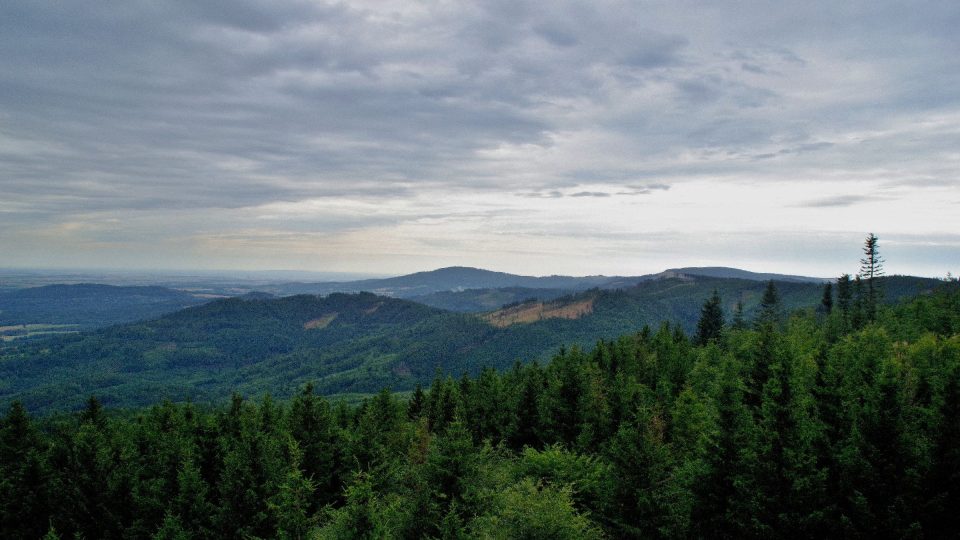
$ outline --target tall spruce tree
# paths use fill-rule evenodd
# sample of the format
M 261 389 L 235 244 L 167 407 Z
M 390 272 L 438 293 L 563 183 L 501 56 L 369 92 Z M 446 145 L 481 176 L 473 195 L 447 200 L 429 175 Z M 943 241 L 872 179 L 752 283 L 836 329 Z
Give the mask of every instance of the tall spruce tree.
M 832 313 L 833 304 L 832 283 L 827 283 L 824 287 L 824 291 L 819 308 L 821 312 L 827 315 Z
M 724 320 L 720 297 L 716 288 L 712 295 L 704 304 L 701 310 L 701 315 L 697 325 L 696 344 L 701 345 L 705 345 L 711 341 L 715 341 L 720 338 L 724 324 Z
M 776 328 L 779 324 L 781 317 L 780 300 L 778 291 L 773 281 L 771 279 L 767 284 L 760 303 L 760 311 L 755 324 L 760 328 L 767 327 Z
M 411 420 L 418 418 L 422 415 L 425 407 L 426 400 L 426 396 L 420 383 L 417 383 L 414 391 L 408 403 L 407 410 L 408 418 Z
M 865 239 L 863 250 L 864 256 L 860 261 L 861 265 L 859 277 L 865 282 L 866 290 L 863 299 L 864 318 L 869 322 L 875 321 L 877 308 L 880 300 L 881 292 L 879 278 L 884 274 L 883 265 L 883 260 L 878 251 L 878 237 L 871 232 Z
M 342 489 L 342 480 L 340 476 L 340 455 L 339 450 L 342 443 L 334 426 L 334 419 L 328 403 L 325 399 L 314 394 L 312 384 L 308 383 L 299 395 L 292 400 L 287 418 L 287 427 L 293 441 L 287 445 L 295 444 L 300 458 L 300 465 L 305 477 L 310 479 L 317 492 L 310 497 L 314 511 L 326 504 L 334 501 Z
M 849 324 L 850 312 L 853 294 L 851 283 L 851 279 L 849 274 L 842 274 L 837 280 L 837 306 L 841 313 L 842 320 L 845 328 Z

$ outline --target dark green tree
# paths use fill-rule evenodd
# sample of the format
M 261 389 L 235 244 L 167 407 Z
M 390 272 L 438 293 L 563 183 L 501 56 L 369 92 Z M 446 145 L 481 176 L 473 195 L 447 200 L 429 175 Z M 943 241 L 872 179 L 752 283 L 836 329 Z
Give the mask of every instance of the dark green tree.
M 702 306 L 700 318 L 697 325 L 697 330 L 695 341 L 697 345 L 705 345 L 711 341 L 716 341 L 720 339 L 724 324 L 724 319 L 720 296 L 716 288 L 711 296 Z
M 336 501 L 342 489 L 340 449 L 343 445 L 335 426 L 332 412 L 327 401 L 323 398 L 314 395 L 312 384 L 307 384 L 303 391 L 292 400 L 288 417 L 289 432 L 302 456 L 300 466 L 304 475 L 318 491 L 309 498 L 312 505 L 309 511 L 314 512 L 325 505 Z
M 759 313 L 755 322 L 758 328 L 768 327 L 771 329 L 776 328 L 780 323 L 782 317 L 779 293 L 774 283 L 771 279 L 767 284 L 759 306 Z
M 38 538 L 49 528 L 48 518 L 51 510 L 47 502 L 47 473 L 44 465 L 40 435 L 22 404 L 16 400 L 10 407 L 6 416 L 0 419 L 0 537 L 9 538 L 23 537 Z
M 618 525 L 628 536 L 644 538 L 659 536 L 660 530 L 668 524 L 670 496 L 667 491 L 674 459 L 666 440 L 666 425 L 662 411 L 642 408 L 636 413 L 636 421 L 622 425 L 611 441 L 608 456 L 617 473 L 614 477 L 613 494 L 613 503 L 618 510 Z
M 865 239 L 863 250 L 864 256 L 860 261 L 861 265 L 859 276 L 864 280 L 866 289 L 864 299 L 864 316 L 867 322 L 872 322 L 876 320 L 877 310 L 882 293 L 879 278 L 884 274 L 883 265 L 883 259 L 878 252 L 878 237 L 871 232 Z
M 103 408 L 101 403 L 96 396 L 90 396 L 87 401 L 87 407 L 80 416 L 81 420 L 102 428 L 105 422 L 105 418 L 103 414 Z
M 752 355 L 747 382 L 746 403 L 753 408 L 755 413 L 759 413 L 764 389 L 770 376 L 771 366 L 775 361 L 782 339 L 778 330 L 781 319 L 781 313 L 779 295 L 775 285 L 771 279 L 768 283 L 761 301 L 759 314 L 755 322 L 757 333 L 757 339 L 752 348 Z
M 833 307 L 833 299 L 832 284 L 827 282 L 824 287 L 823 294 L 820 305 L 818 308 L 820 312 L 829 315 L 832 313 Z
M 742 300 L 738 300 L 734 312 L 732 324 L 732 328 L 739 330 L 744 330 L 747 326 L 744 315 L 744 306 Z
M 770 367 L 770 377 L 764 387 L 759 417 L 759 486 L 761 490 L 761 509 L 757 517 L 769 529 L 765 536 L 800 537 L 821 537 L 825 535 L 826 511 L 827 504 L 824 500 L 826 473 L 817 461 L 815 449 L 822 436 L 822 427 L 817 413 L 813 393 L 817 365 L 803 356 L 791 354 L 790 348 L 805 349 L 798 345 L 806 334 L 801 332 L 793 332 L 795 339 L 785 339 L 786 343 L 777 349 Z
M 295 441 L 291 439 L 288 443 L 288 452 L 290 456 L 290 462 L 288 470 L 273 496 L 268 500 L 268 507 L 273 514 L 276 525 L 276 538 L 283 540 L 301 540 L 306 538 L 317 522 L 316 516 L 312 510 L 311 500 L 315 490 L 313 481 L 303 475 L 300 464 L 301 458 L 301 453 Z
M 715 427 L 711 431 L 706 456 L 707 468 L 706 475 L 691 487 L 695 496 L 692 520 L 692 537 L 733 539 L 758 536 L 755 530 L 755 520 L 761 504 L 758 484 L 759 464 L 757 430 L 751 412 L 744 402 L 744 385 L 740 372 L 741 367 L 734 358 L 725 358 L 719 367 L 718 387 L 712 405 L 716 413 Z
M 844 329 L 848 327 L 850 323 L 851 310 L 853 298 L 853 292 L 851 282 L 851 278 L 849 274 L 844 274 L 837 279 L 837 306 L 840 311 Z
M 944 390 L 933 448 L 934 464 L 929 473 L 927 480 L 928 501 L 925 510 L 926 517 L 924 525 L 925 531 L 932 537 L 947 537 L 956 532 L 956 509 L 960 507 L 960 369 L 954 367 Z
M 408 418 L 411 420 L 418 418 L 423 414 L 426 402 L 426 396 L 420 383 L 417 384 L 408 404 L 407 410 Z
M 544 373 L 538 364 L 535 362 L 527 366 L 516 368 L 518 389 L 514 392 L 513 409 L 513 421 L 509 434 L 508 440 L 511 446 L 518 449 L 526 446 L 541 447 L 541 433 L 543 429 L 541 425 L 540 406 L 541 397 L 544 391 Z
M 850 317 L 850 327 L 853 329 L 860 329 L 868 322 L 867 313 L 867 300 L 864 288 L 864 281 L 859 274 L 854 277 L 853 286 L 853 299 Z
M 435 377 L 428 394 L 427 405 L 427 411 L 430 429 L 435 432 L 440 433 L 453 421 L 461 404 L 461 397 L 458 385 L 450 376 L 443 377 L 438 373 Z

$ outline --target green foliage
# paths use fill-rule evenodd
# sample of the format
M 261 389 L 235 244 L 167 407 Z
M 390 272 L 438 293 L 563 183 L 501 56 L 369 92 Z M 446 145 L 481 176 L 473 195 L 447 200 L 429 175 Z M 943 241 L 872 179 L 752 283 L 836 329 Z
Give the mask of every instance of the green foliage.
M 738 279 L 699 277 L 647 280 L 621 290 L 590 290 L 562 300 L 570 302 L 592 302 L 592 312 L 578 319 L 548 319 L 499 329 L 475 315 L 445 312 L 416 303 L 369 294 L 332 294 L 324 298 L 307 295 L 268 299 L 248 297 L 224 299 L 174 313 L 159 319 L 130 323 L 81 334 L 40 340 L 0 343 L 0 402 L 19 400 L 32 412 L 80 410 L 92 393 L 109 407 L 146 407 L 165 399 L 176 402 L 221 403 L 234 392 L 249 396 L 269 394 L 286 399 L 310 381 L 318 395 L 371 395 L 384 387 L 411 392 L 417 384 L 428 387 L 438 367 L 448 374 L 477 376 L 486 367 L 508 370 L 517 359 L 546 361 L 563 346 L 593 347 L 598 339 L 611 340 L 649 324 L 655 327 L 662 321 L 693 335 L 706 298 L 716 291 L 719 297 L 742 301 L 744 318 L 756 316 L 765 283 Z M 783 312 L 816 305 L 822 293 L 816 283 L 777 282 Z M 882 278 L 887 300 L 892 301 L 930 289 L 936 280 L 894 277 Z M 724 312 L 733 311 L 735 301 L 720 306 Z
M 332 405 L 307 384 L 287 400 L 233 398 L 217 407 L 165 402 L 136 411 L 118 411 L 93 398 L 80 413 L 32 419 L 23 405 L 14 402 L 0 420 L 0 534 L 4 538 L 526 538 L 627 538 L 958 537 L 960 530 L 954 513 L 960 501 L 960 288 L 946 283 L 943 289 L 895 307 L 879 309 L 875 323 L 845 327 L 840 303 L 830 315 L 807 310 L 755 328 L 732 329 L 700 346 L 690 343 L 682 329 L 670 324 L 596 343 L 590 351 L 574 345 L 557 353 L 547 365 L 516 363 L 503 373 L 490 369 L 458 379 L 436 372 L 431 387 L 406 397 L 384 390 L 354 406 Z
M 289 456 L 289 462 L 288 471 L 275 492 L 268 501 L 268 507 L 272 514 L 276 525 L 276 538 L 283 540 L 300 540 L 307 537 L 317 521 L 317 517 L 311 510 L 315 489 L 313 479 L 305 477 L 301 469 L 302 455 L 296 442 L 291 439 L 288 444 Z
M 773 281 L 769 281 L 764 291 L 759 308 L 759 313 L 755 322 L 756 328 L 763 329 L 766 327 L 775 327 L 781 322 L 782 316 L 782 309 L 779 291 Z
M 566 539 L 573 540 L 602 538 L 602 533 L 586 516 L 578 514 L 573 505 L 569 488 L 557 488 L 538 484 L 530 479 L 524 479 L 514 485 L 508 487 L 497 497 L 492 511 L 478 518 L 472 525 L 472 533 L 478 538 L 505 539 Z
M 828 283 L 824 285 L 823 296 L 818 309 L 822 314 L 828 315 L 832 312 L 833 308 L 833 288 L 832 283 Z
M 861 270 L 859 275 L 866 283 L 866 290 L 863 297 L 864 315 L 867 321 L 873 322 L 876 318 L 877 312 L 882 294 L 881 283 L 878 278 L 884 274 L 883 267 L 883 258 L 879 255 L 878 248 L 879 239 L 871 232 L 865 239 L 863 250 L 864 256 L 861 260 Z
M 715 341 L 720 339 L 724 324 L 724 320 L 721 302 L 718 292 L 714 290 L 713 295 L 704 303 L 698 323 L 695 341 L 698 345 L 705 345 L 711 341 Z

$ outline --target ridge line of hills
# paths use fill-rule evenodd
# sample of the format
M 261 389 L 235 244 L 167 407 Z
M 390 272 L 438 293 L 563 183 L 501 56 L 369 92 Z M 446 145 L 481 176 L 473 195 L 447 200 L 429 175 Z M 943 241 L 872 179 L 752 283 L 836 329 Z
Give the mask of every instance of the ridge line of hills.
M 282 397 L 309 380 L 324 395 L 376 392 L 386 386 L 402 392 L 430 381 L 438 368 L 451 374 L 476 373 L 484 367 L 507 368 L 517 361 L 546 360 L 561 347 L 575 345 L 588 348 L 600 340 L 636 332 L 647 325 L 656 328 L 663 320 L 688 333 L 694 330 L 704 300 L 717 290 L 729 321 L 736 303 L 741 300 L 748 315 L 758 306 L 766 281 L 684 275 L 641 280 L 631 287 L 613 289 L 595 288 L 566 292 L 549 300 L 529 299 L 514 304 L 514 313 L 496 324 L 490 317 L 499 307 L 484 311 L 488 316 L 442 309 L 411 300 L 368 293 L 331 293 L 326 296 L 296 295 L 277 298 L 252 295 L 215 300 L 155 318 L 68 335 L 8 342 L 0 350 L 0 402 L 19 399 L 33 410 L 58 410 L 78 408 L 91 393 L 113 406 L 136 406 L 162 400 L 207 402 L 225 399 L 234 390 L 249 395 L 268 393 Z M 817 282 L 778 281 L 784 311 L 817 306 L 824 288 Z M 931 290 L 939 280 L 892 276 L 884 279 L 889 302 Z
M 476 289 L 516 288 L 582 290 L 593 288 L 621 288 L 634 285 L 639 282 L 667 277 L 696 276 L 734 278 L 753 280 L 767 280 L 822 283 L 827 279 L 814 277 L 752 272 L 729 267 L 692 267 L 669 269 L 658 273 L 633 276 L 607 276 L 603 275 L 577 276 L 552 275 L 548 276 L 525 276 L 470 267 L 454 266 L 393 277 L 352 281 L 274 284 L 266 288 L 293 293 L 323 294 L 331 292 L 359 292 L 366 291 L 404 298 L 422 297 L 437 292 Z
M 547 301 L 591 288 L 610 289 L 630 288 L 640 282 L 673 277 L 681 278 L 693 276 L 800 282 L 824 282 L 821 278 L 760 273 L 725 267 L 681 268 L 640 276 L 526 276 L 466 267 L 449 267 L 388 278 L 333 282 L 283 282 L 267 284 L 235 284 L 212 287 L 186 282 L 180 285 L 112 285 L 96 283 L 53 284 L 0 290 L 0 328 L 22 325 L 61 325 L 83 330 L 155 317 L 217 298 L 250 295 L 261 297 L 301 294 L 327 295 L 336 292 L 372 292 L 386 296 L 409 299 L 438 308 L 461 312 L 483 312 L 532 298 Z

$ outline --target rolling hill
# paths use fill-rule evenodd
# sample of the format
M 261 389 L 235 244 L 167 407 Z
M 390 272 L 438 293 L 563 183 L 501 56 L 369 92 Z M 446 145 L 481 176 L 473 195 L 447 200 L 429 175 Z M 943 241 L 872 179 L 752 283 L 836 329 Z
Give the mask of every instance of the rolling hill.
M 479 313 L 492 311 L 500 308 L 508 304 L 518 303 L 533 299 L 540 300 L 551 300 L 577 292 L 576 290 L 564 289 L 517 287 L 470 289 L 463 290 L 441 291 L 409 298 L 413 301 L 441 309 L 452 311 L 470 313 Z
M 630 288 L 642 282 L 670 278 L 712 277 L 741 279 L 751 281 L 774 281 L 809 283 L 824 283 L 822 278 L 752 272 L 735 268 L 715 267 L 693 267 L 670 269 L 659 273 L 635 276 L 525 276 L 468 267 L 450 267 L 389 278 L 342 282 L 280 284 L 266 288 L 278 294 L 328 294 L 332 292 L 359 292 L 363 291 L 412 300 L 443 309 L 464 312 L 481 312 L 495 309 L 503 305 L 529 299 L 550 300 L 573 293 L 593 288 L 608 289 Z
M 88 329 L 152 318 L 207 302 L 209 298 L 203 298 L 187 292 L 156 286 L 116 286 L 96 284 L 75 284 L 71 285 L 50 285 L 13 290 L 0 293 L 0 326 L 30 325 L 35 324 L 71 325 L 79 329 Z
M 451 291 L 461 291 L 469 289 L 497 289 L 512 288 L 580 290 L 601 286 L 614 278 L 606 276 L 586 276 L 582 277 L 560 276 L 550 276 L 538 277 L 517 275 L 468 267 L 449 267 L 440 269 L 387 278 L 340 282 L 294 283 L 277 284 L 264 289 L 277 294 L 329 294 L 335 292 L 372 292 L 383 295 L 401 298 L 422 297 L 433 293 Z
M 682 275 L 689 275 L 720 278 L 724 278 L 743 279 L 757 281 L 767 281 L 772 280 L 780 282 L 821 283 L 829 280 L 824 278 L 770 273 L 758 273 L 735 268 L 725 267 L 686 267 L 672 269 L 665 271 L 664 274 Z
M 309 380 L 323 394 L 368 393 L 387 387 L 403 391 L 430 380 L 438 369 L 454 374 L 478 372 L 484 365 L 504 369 L 517 361 L 544 360 L 563 345 L 593 346 L 599 339 L 610 339 L 651 325 L 655 331 L 661 321 L 672 321 L 688 332 L 693 332 L 704 300 L 717 289 L 728 317 L 738 300 L 743 301 L 748 318 L 758 303 L 766 283 L 752 280 L 684 276 L 642 281 L 627 289 L 592 289 L 558 298 L 525 302 L 480 314 L 455 313 L 404 300 L 366 293 L 274 298 L 230 298 L 190 308 L 153 320 L 116 326 L 76 335 L 53 338 L 34 343 L 9 344 L 0 351 L 0 402 L 19 398 L 34 410 L 75 409 L 91 394 L 99 395 L 105 403 L 123 406 L 143 405 L 160 399 L 206 401 L 222 400 L 235 390 L 250 396 L 267 392 L 284 397 Z M 784 310 L 816 306 L 823 290 L 817 283 L 778 282 Z M 915 295 L 935 286 L 935 279 L 887 277 L 888 300 Z

